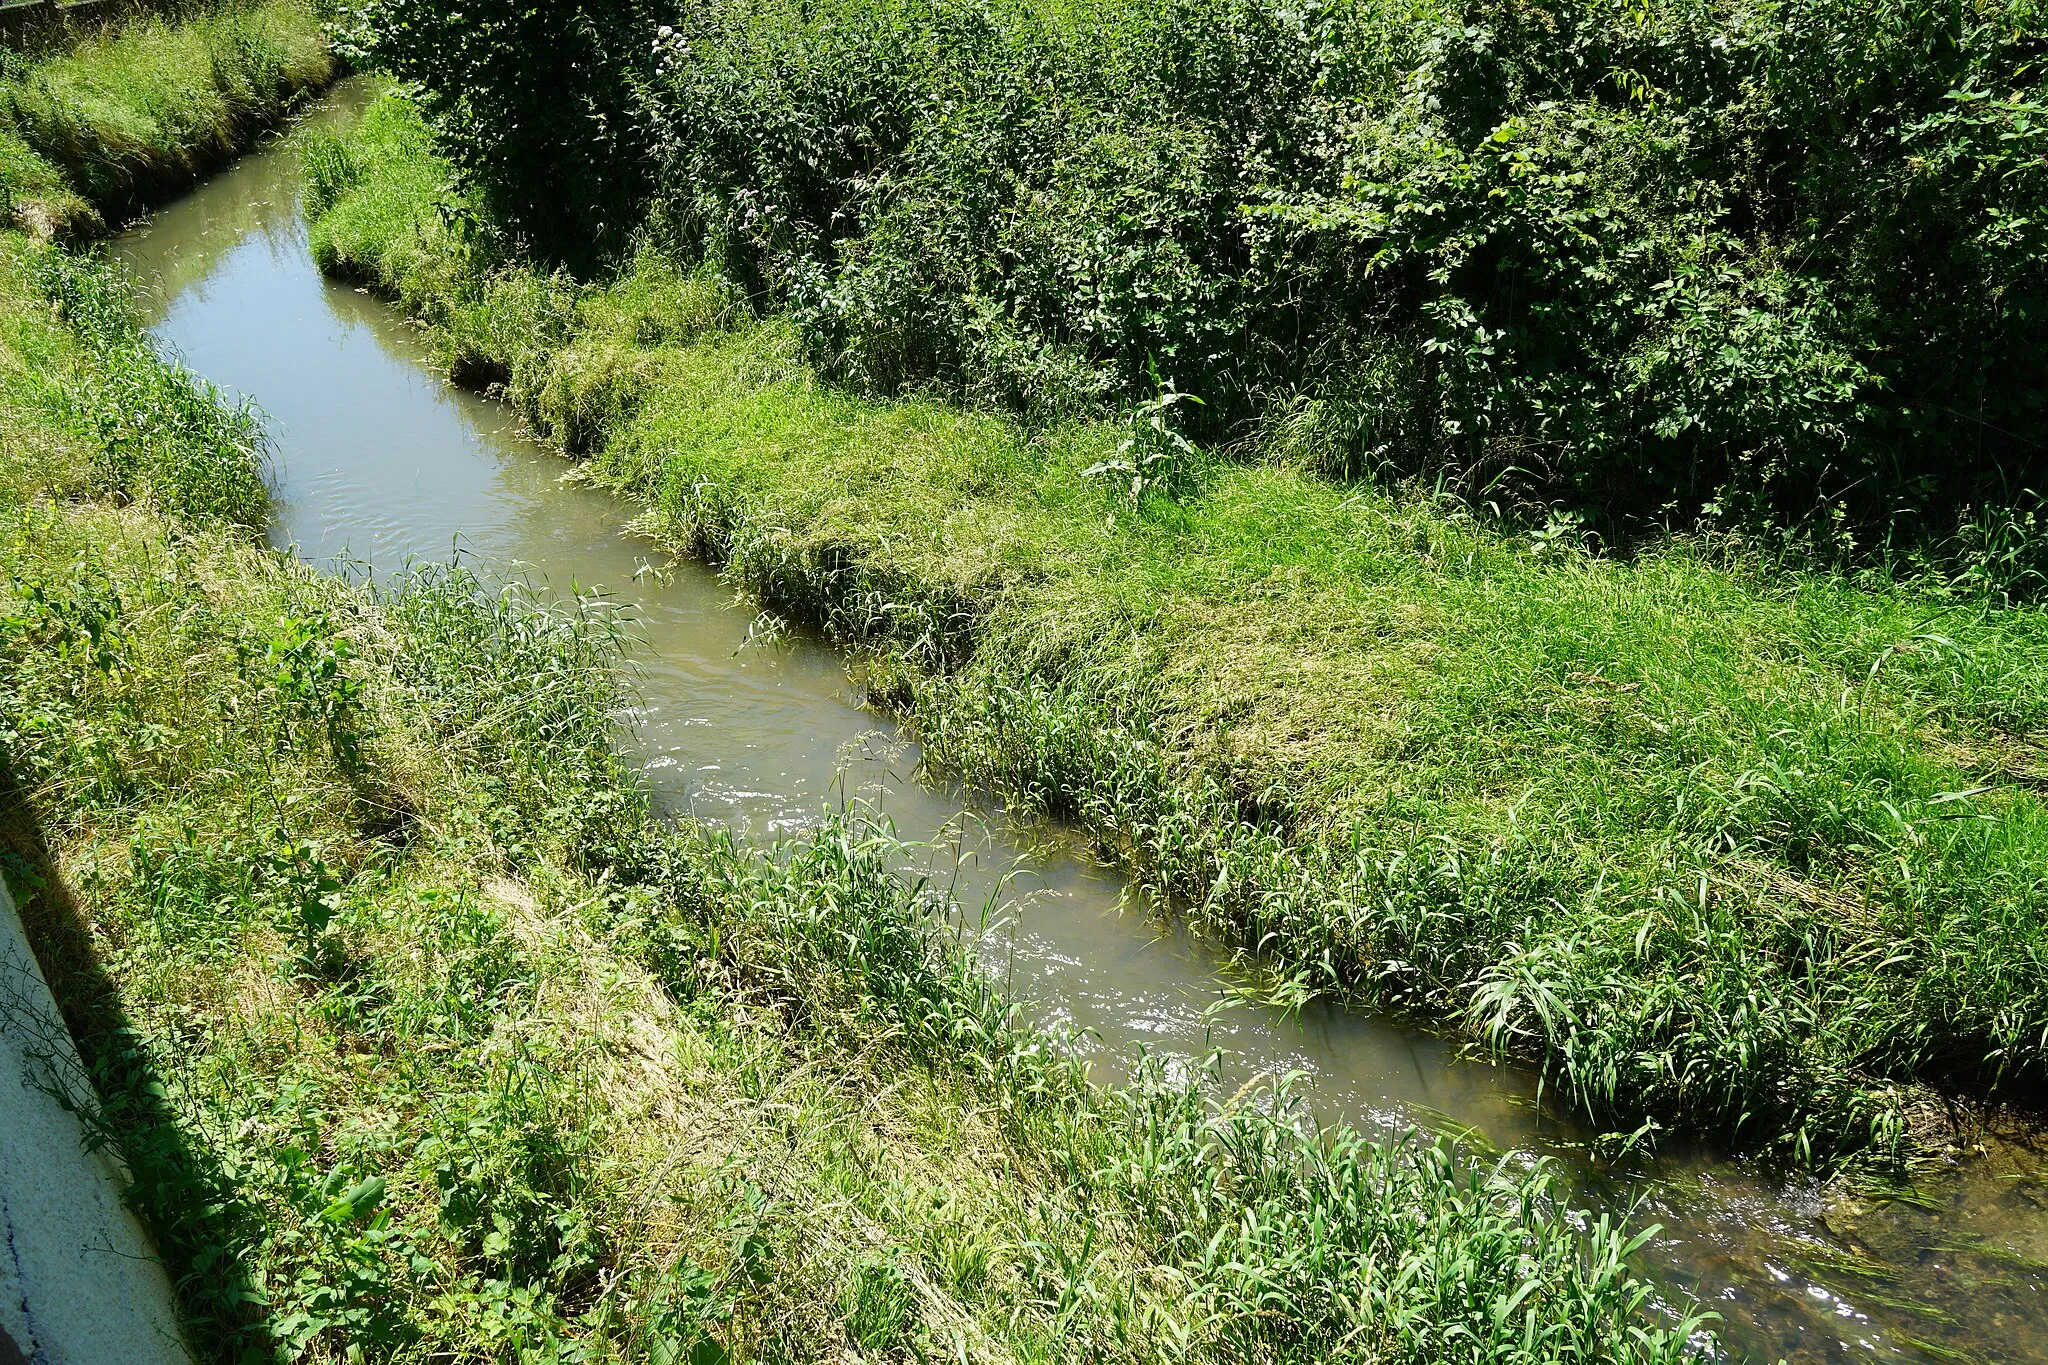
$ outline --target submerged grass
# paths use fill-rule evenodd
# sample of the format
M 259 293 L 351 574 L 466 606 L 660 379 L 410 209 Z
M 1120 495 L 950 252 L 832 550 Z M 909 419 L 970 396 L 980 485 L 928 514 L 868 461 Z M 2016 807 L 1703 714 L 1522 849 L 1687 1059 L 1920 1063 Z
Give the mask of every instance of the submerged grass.
M 307 0 L 232 0 L 183 17 L 135 16 L 91 34 L 72 50 L 33 60 L 9 53 L 0 64 L 0 215 L 41 235 L 70 237 L 90 232 L 185 184 L 247 145 L 254 133 L 277 122 L 300 95 L 329 81 L 337 63 Z
M 312 156 L 313 248 L 326 269 L 377 283 L 431 323 L 451 374 L 502 385 L 539 432 L 593 459 L 592 475 L 647 502 L 651 529 L 714 559 L 774 606 L 862 647 L 876 692 L 914 718 L 931 763 L 1085 823 L 1168 903 L 1318 989 L 1421 1014 L 1539 1064 L 1571 1104 L 1619 1131 L 1700 1130 L 1819 1169 L 1907 1162 L 1949 1140 L 1947 1097 L 1987 1090 L 2024 1098 L 2048 1078 L 2048 887 L 2047 614 L 1935 584 L 1796 572 L 1735 541 L 1678 540 L 1622 561 L 1594 553 L 1570 522 L 1512 535 L 1425 491 L 1332 483 L 1284 463 L 1218 462 L 1172 438 L 1170 419 L 1035 429 L 930 401 L 862 402 L 815 381 L 782 322 L 755 319 L 720 279 L 643 251 L 612 279 L 586 286 L 520 266 L 472 211 L 444 202 L 446 174 L 416 113 L 394 96 Z
M 1544 1166 L 1469 1161 L 1422 1137 L 1384 1145 L 1310 1128 L 1285 1092 L 1249 1091 L 1226 1103 L 1148 1067 L 1124 1089 L 1094 1088 L 1058 1040 L 1023 1025 L 946 930 L 948 907 L 893 876 L 898 850 L 852 814 L 805 841 L 765 852 L 654 818 L 613 751 L 623 621 L 601 601 L 558 601 L 449 568 L 373 586 L 323 576 L 265 545 L 259 428 L 151 347 L 111 273 L 15 231 L 0 235 L 0 859 L 100 1099 L 88 1122 L 134 1175 L 130 1193 L 173 1273 L 191 1340 L 203 1360 L 657 1361 L 927 1359 L 990 1361 L 1670 1361 L 1689 1352 L 1697 1321 L 1660 1312 L 1629 1265 L 1640 1235 L 1568 1215 Z M 648 308 L 686 328 L 687 318 L 656 281 Z

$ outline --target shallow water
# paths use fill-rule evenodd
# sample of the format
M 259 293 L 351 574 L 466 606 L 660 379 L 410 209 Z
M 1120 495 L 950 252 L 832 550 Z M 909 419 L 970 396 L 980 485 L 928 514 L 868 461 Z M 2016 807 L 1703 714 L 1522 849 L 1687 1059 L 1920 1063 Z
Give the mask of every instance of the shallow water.
M 907 840 L 934 842 L 929 871 L 967 906 L 999 901 L 1002 927 L 982 949 L 1044 1016 L 1093 1032 L 1108 1067 L 1143 1044 L 1174 1058 L 1227 1048 L 1232 1078 L 1302 1072 L 1317 1117 L 1380 1133 L 1453 1124 L 1520 1160 L 1551 1153 L 1567 1168 L 1582 1207 L 1627 1210 L 1666 1229 L 1645 1253 L 1673 1303 L 1694 1299 L 1719 1312 L 1729 1344 L 1760 1359 L 2048 1360 L 2048 1164 L 2016 1143 L 1999 1142 L 1981 1159 L 1929 1182 L 1916 1202 L 1849 1202 L 1805 1184 L 1780 1185 L 1702 1151 L 1619 1173 L 1586 1160 L 1576 1128 L 1544 1112 L 1528 1075 L 1461 1057 L 1455 1045 L 1367 1015 L 1319 1005 L 1294 1016 L 1247 1003 L 1216 1012 L 1234 985 L 1220 954 L 1123 904 L 1124 884 L 1067 831 L 1013 824 L 973 795 L 919 781 L 917 744 L 886 717 L 867 710 L 840 657 L 811 638 L 751 639 L 754 614 L 707 568 L 670 559 L 626 530 L 633 508 L 564 478 L 568 465 L 526 439 L 505 406 L 453 388 L 426 368 L 422 342 L 385 302 L 320 277 L 306 250 L 291 156 L 279 148 L 252 155 L 116 242 L 113 253 L 147 281 L 154 330 L 198 373 L 262 405 L 275 445 L 276 541 L 315 563 L 393 571 L 460 552 L 485 574 L 522 574 L 560 590 L 600 588 L 634 608 L 641 668 L 634 751 L 663 804 L 767 839 L 800 831 L 846 800 L 872 801 Z M 313 117 L 346 117 L 354 95 L 345 88 Z

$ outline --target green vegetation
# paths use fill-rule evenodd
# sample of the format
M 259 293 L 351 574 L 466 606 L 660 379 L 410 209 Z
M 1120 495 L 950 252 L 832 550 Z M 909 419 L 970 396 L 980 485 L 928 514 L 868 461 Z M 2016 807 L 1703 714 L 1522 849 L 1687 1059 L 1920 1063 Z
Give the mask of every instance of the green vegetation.
M 262 543 L 261 429 L 149 346 L 119 280 L 98 264 L 8 230 L 0 248 L 0 860 L 101 1098 L 89 1121 L 134 1174 L 133 1195 L 174 1275 L 194 1345 L 207 1360 L 677 1362 L 933 1357 L 981 1361 L 1651 1362 L 1683 1359 L 1696 1322 L 1654 1320 L 1623 1229 L 1566 1219 L 1545 1168 L 1475 1166 L 1421 1137 L 1384 1146 L 1306 1129 L 1285 1093 L 1248 1091 L 1223 1104 L 1148 1067 L 1125 1089 L 1093 1088 L 1058 1040 L 1023 1026 L 961 951 L 944 905 L 889 873 L 896 850 L 852 815 L 810 840 L 766 852 L 656 820 L 613 750 L 622 625 L 601 601 L 560 602 L 444 569 L 372 587 L 323 576 Z
M 1902 1162 L 1948 1140 L 1939 1090 L 2034 1095 L 2048 1070 L 2044 705 L 2048 700 L 2048 615 L 2004 602 L 1988 582 L 1798 571 L 1729 533 L 1670 539 L 1625 560 L 1598 556 L 1565 517 L 1527 534 L 1426 489 L 1333 483 L 1292 461 L 1221 460 L 1179 437 L 1176 405 L 1157 400 L 1128 424 L 1073 422 L 1030 428 L 930 398 L 870 402 L 820 382 L 794 323 L 755 319 L 740 289 L 711 267 L 679 264 L 653 237 L 596 284 L 524 265 L 480 203 L 447 203 L 448 172 L 418 111 L 387 97 L 348 138 L 312 148 L 313 244 L 323 266 L 385 287 L 430 322 L 451 373 L 501 383 L 538 431 L 594 458 L 591 473 L 647 502 L 651 528 L 726 565 L 754 593 L 862 648 L 875 693 L 913 717 L 932 764 L 1082 822 L 1168 902 L 1313 988 L 1423 1015 L 1541 1065 L 1568 1101 L 1617 1131 L 1701 1130 L 1811 1166 Z
M 327 84 L 336 62 L 307 0 L 251 0 L 205 8 L 179 19 L 145 16 L 89 37 L 73 51 L 35 60 L 13 52 L 0 53 L 0 217 L 46 236 L 78 236 L 145 206 L 246 146 L 256 132 L 276 124 L 304 92 Z
M 372 59 L 418 87 L 450 157 L 482 207 L 536 249 L 580 266 L 626 248 L 644 223 L 677 253 L 713 260 L 750 294 L 789 311 L 804 356 L 824 377 L 886 396 L 929 389 L 1048 421 L 1153 399 L 1163 379 L 1206 402 L 1187 416 L 1198 439 L 1258 444 L 1329 474 L 1398 474 L 1535 510 L 1560 501 L 1617 543 L 1701 525 L 1794 540 L 1825 556 L 1962 556 L 2015 541 L 2008 509 L 2038 510 L 2048 442 L 2048 79 L 2041 0 L 1695 0 L 1657 4 L 1588 0 L 1150 0 L 581 0 L 575 5 L 368 0 L 358 40 Z
M 147 386 L 126 378 L 149 354 L 105 271 L 10 235 L 0 256 L 0 392 L 11 464 L 0 499 L 0 549 L 11 572 L 0 616 L 0 754 L 4 760 L 7 865 L 106 1106 L 96 1119 L 137 1175 L 136 1198 L 176 1273 L 194 1335 L 210 1359 L 708 1360 L 925 1353 L 989 1360 L 1668 1360 L 1684 1353 L 1685 1325 L 1653 1327 L 1618 1228 L 1574 1232 L 1556 1215 L 1546 1171 L 1465 1169 L 1423 1139 L 1383 1146 L 1303 1131 L 1283 1095 L 1245 1095 L 1226 1108 L 1151 1074 L 1126 1091 L 1092 1089 L 1055 1041 L 1019 1025 L 944 930 L 944 908 L 888 873 L 893 847 L 852 821 L 768 855 L 655 821 L 611 749 L 619 631 L 600 603 L 557 604 L 435 571 L 372 590 L 315 574 L 216 513 L 215 489 L 252 487 L 258 451 L 248 422 L 161 361 Z

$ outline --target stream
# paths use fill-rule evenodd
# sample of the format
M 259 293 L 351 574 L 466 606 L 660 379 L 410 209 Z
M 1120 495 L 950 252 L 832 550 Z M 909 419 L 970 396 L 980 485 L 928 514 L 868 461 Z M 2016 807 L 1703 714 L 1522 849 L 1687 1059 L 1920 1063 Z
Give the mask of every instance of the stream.
M 1643 1254 L 1669 1305 L 1696 1301 L 1721 1315 L 1717 1330 L 1735 1354 L 1759 1360 L 2048 1361 L 2048 1155 L 2003 1136 L 1958 1168 L 1927 1177 L 1909 1199 L 1857 1199 L 1809 1181 L 1775 1181 L 1709 1150 L 1677 1148 L 1622 1170 L 1588 1159 L 1584 1132 L 1540 1103 L 1533 1075 L 1466 1057 L 1455 1044 L 1367 1014 L 1319 1003 L 1293 1015 L 1255 1002 L 1214 1010 L 1239 987 L 1222 953 L 1124 902 L 1125 885 L 1076 832 L 1008 820 L 998 805 L 921 776 L 915 740 L 887 716 L 868 709 L 840 654 L 797 631 L 766 642 L 753 638 L 755 615 L 710 568 L 670 559 L 627 529 L 636 508 L 565 478 L 565 462 L 529 440 L 504 404 L 454 388 L 427 367 L 425 343 L 387 302 L 320 276 L 307 250 L 294 157 L 278 145 L 252 154 L 115 241 L 111 253 L 141 279 L 153 332 L 195 372 L 262 407 L 274 445 L 275 541 L 315 564 L 388 574 L 458 552 L 485 576 L 522 575 L 560 591 L 601 589 L 632 609 L 640 700 L 628 744 L 661 806 L 765 840 L 801 833 L 829 809 L 857 799 L 880 809 L 969 912 L 995 898 L 1005 913 L 980 947 L 1043 1019 L 1087 1031 L 1109 1067 L 1144 1045 L 1175 1059 L 1227 1049 L 1227 1082 L 1301 1072 L 1317 1119 L 1387 1136 L 1416 1125 L 1464 1132 L 1520 1161 L 1551 1155 L 1567 1172 L 1573 1206 L 1663 1227 Z M 360 102 L 360 90 L 344 85 L 309 116 L 345 119 Z

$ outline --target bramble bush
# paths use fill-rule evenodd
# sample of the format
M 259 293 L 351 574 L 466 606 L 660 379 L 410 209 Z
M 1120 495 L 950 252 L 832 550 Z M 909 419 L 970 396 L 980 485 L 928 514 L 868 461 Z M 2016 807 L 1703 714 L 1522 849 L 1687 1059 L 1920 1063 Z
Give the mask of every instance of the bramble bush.
M 2041 375 L 2048 370 L 2048 16 L 2040 0 L 1481 0 L 1413 6 L 1382 0 L 1081 0 L 710 0 L 687 7 L 642 0 L 536 7 L 486 0 L 455 13 L 419 0 L 372 0 L 356 14 L 364 51 L 419 87 L 471 189 L 532 248 L 587 266 L 639 229 L 717 262 L 763 304 L 793 311 L 813 362 L 841 382 L 883 393 L 926 387 L 1041 419 L 1122 408 L 1171 387 L 1204 398 L 1196 438 L 1243 441 L 1343 476 L 1426 477 L 1506 505 L 1565 503 L 1611 536 L 1662 526 L 1792 530 L 1831 553 L 1977 543 L 2040 504 L 2048 430 Z M 2041 572 L 2037 541 L 1976 567 L 2021 582 Z

